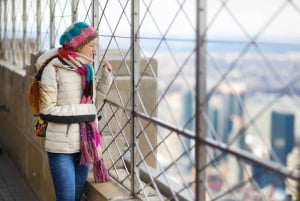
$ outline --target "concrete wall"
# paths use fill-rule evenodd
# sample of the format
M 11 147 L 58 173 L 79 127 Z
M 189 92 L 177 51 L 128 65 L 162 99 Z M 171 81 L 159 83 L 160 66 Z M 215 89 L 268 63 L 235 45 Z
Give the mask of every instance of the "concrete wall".
M 19 70 L 10 64 L 0 61 L 0 78 L 3 82 L 0 86 L 0 105 L 2 109 L 0 111 L 0 144 L 13 160 L 20 171 L 38 197 L 42 201 L 54 201 L 54 192 L 49 170 L 47 158 L 44 149 L 44 139 L 35 136 L 34 133 L 32 114 L 29 106 L 28 95 L 28 87 L 35 73 L 34 62 L 37 56 L 32 54 L 31 65 L 25 69 Z M 86 192 L 89 200 L 107 200 L 115 196 L 128 195 L 128 192 L 124 191 L 116 182 L 110 182 L 103 184 L 94 184 L 90 177 Z M 148 75 L 142 82 L 140 90 L 145 92 L 143 98 L 146 104 L 147 110 L 151 111 L 155 104 L 156 100 L 156 96 L 157 84 L 154 78 Z M 117 69 L 114 69 L 117 85 L 124 99 L 128 99 L 130 94 L 129 90 L 130 78 L 124 69 L 125 65 L 116 72 Z M 156 143 L 156 132 L 156 128 L 152 127 L 147 133 L 151 133 L 149 137 L 153 147 Z M 111 134 L 107 128 L 103 131 L 105 141 L 112 140 Z M 111 100 L 117 100 L 116 87 L 114 87 L 108 98 Z M 113 66 L 120 66 L 121 60 L 117 57 L 110 59 Z M 156 162 L 155 155 L 148 158 L 149 165 L 155 166 Z M 145 139 L 141 139 L 140 143 L 145 153 L 149 150 L 149 146 L 142 146 Z M 128 127 L 124 129 L 128 132 L 130 130 Z M 122 144 L 122 140 L 119 138 L 120 144 Z M 4 108 L 10 110 L 5 112 Z M 110 126 L 114 129 L 114 124 Z M 117 129 L 112 132 L 118 132 Z M 123 119 L 120 115 L 119 119 Z M 105 159 L 108 156 L 104 155 Z
M 34 134 L 33 120 L 31 111 L 29 106 L 28 95 L 28 89 L 31 79 L 28 72 L 26 75 L 26 70 L 29 72 L 34 70 L 29 68 L 25 70 L 18 70 L 9 64 L 1 62 L 0 71 L 0 79 L 2 79 L 4 84 L 0 86 L 0 104 L 6 107 L 9 111 L 0 113 L 0 142 L 5 150 L 11 157 L 18 168 L 40 200 L 45 201 L 55 200 L 53 187 L 49 171 L 47 158 L 43 147 L 44 145 L 44 139 L 36 137 Z

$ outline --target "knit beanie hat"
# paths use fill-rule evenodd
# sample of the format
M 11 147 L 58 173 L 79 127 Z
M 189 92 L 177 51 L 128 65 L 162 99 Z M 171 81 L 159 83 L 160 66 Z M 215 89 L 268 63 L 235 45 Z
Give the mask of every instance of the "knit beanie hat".
M 97 32 L 93 27 L 89 25 L 84 22 L 77 22 L 75 23 L 74 23 L 68 28 L 66 30 L 62 35 L 60 38 L 59 43 L 66 49 L 73 50 L 77 50 L 98 36 Z

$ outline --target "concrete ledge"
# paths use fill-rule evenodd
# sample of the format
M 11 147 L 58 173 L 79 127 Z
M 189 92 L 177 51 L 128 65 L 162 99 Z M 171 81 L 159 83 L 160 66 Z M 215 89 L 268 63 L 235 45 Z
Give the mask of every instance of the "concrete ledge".
M 13 64 L 10 62 L 2 60 L 0 60 L 0 66 L 5 68 L 22 76 L 25 77 L 26 73 L 26 70 L 25 70 L 21 67 Z
M 93 178 L 93 174 L 91 171 L 88 177 L 88 180 L 85 191 L 85 195 L 87 200 L 90 201 L 103 201 L 122 200 L 126 200 L 131 201 L 136 200 L 131 197 L 129 192 L 125 189 L 119 184 L 112 179 L 110 179 L 110 181 L 103 183 L 95 183 Z
M 141 186 L 143 186 L 143 190 L 137 194 L 138 198 L 134 198 L 130 193 L 128 189 L 131 189 L 131 184 L 130 177 L 128 177 L 128 172 L 124 169 L 117 169 L 113 171 L 110 171 L 110 175 L 115 178 L 119 178 L 120 181 L 122 181 L 122 184 L 118 183 L 112 177 L 109 182 L 103 183 L 94 183 L 92 172 L 90 172 L 85 190 L 86 200 L 83 201 L 125 201 L 123 200 L 130 201 L 134 201 L 147 200 L 151 201 L 164 200 L 168 199 L 162 195 L 158 195 L 157 191 L 150 186 L 145 183 L 141 181 Z M 121 186 L 124 185 L 125 187 Z

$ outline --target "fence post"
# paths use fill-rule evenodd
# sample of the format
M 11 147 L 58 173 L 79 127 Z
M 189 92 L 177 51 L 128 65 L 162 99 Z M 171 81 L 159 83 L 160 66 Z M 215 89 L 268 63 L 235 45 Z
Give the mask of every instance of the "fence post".
M 139 146 L 137 136 L 137 127 L 138 123 L 136 118 L 137 118 L 135 113 L 138 109 L 138 98 L 137 96 L 138 84 L 140 73 L 140 61 L 139 38 L 139 0 L 132 0 L 131 3 L 131 70 L 132 74 L 131 79 L 131 97 L 132 103 L 131 122 L 132 120 L 131 129 L 131 134 L 132 146 L 131 159 L 132 163 L 131 167 L 132 179 L 131 188 L 133 197 L 137 191 L 139 187 L 138 183 L 139 173 L 137 165 L 138 159 L 138 152 L 137 150 Z
M 23 50 L 22 54 L 23 68 L 27 67 L 26 66 L 26 61 L 28 57 L 28 42 L 29 42 L 27 38 L 27 18 L 28 20 L 27 15 L 27 0 L 23 0 L 23 47 L 22 52 Z
M 36 35 L 37 33 L 36 40 L 36 51 L 39 51 L 41 48 L 41 2 L 40 0 L 36 0 L 36 14 L 37 12 L 36 19 L 36 28 L 37 32 Z
M 95 29 L 97 29 L 98 26 L 100 22 L 99 21 L 100 17 L 99 19 L 99 1 L 97 0 L 95 1 L 93 1 L 92 6 L 92 24 Z M 99 47 L 100 49 L 99 44 L 99 38 L 98 36 L 98 41 L 96 45 L 96 49 L 95 58 L 98 58 L 94 60 L 94 64 L 95 72 L 98 72 L 99 64 Z
M 196 122 L 195 126 L 196 130 L 196 143 L 195 141 L 196 146 L 195 151 L 196 169 L 195 173 L 196 181 L 196 200 L 205 201 L 206 194 L 205 181 L 205 168 L 207 161 L 206 157 L 207 157 L 205 145 L 201 139 L 206 138 L 207 129 L 207 125 L 205 117 L 207 112 L 206 87 L 206 32 L 206 0 L 201 0 L 196 2 L 196 67 L 196 99 L 195 103 L 196 113 Z
M 55 17 L 54 19 L 55 13 L 55 4 L 54 0 L 50 0 L 50 48 L 54 48 L 55 46 Z
M 79 0 L 73 0 L 72 3 L 71 9 L 73 10 L 71 10 L 72 14 L 72 23 L 76 22 L 78 19 L 78 6 Z
M 17 50 L 16 45 L 16 19 L 15 12 L 16 14 L 15 9 L 15 0 L 12 0 L 12 10 L 11 14 L 12 24 L 12 41 L 11 39 L 12 48 L 15 50 Z M 12 55 L 12 60 L 13 64 L 16 64 L 16 59 L 15 55 L 17 54 L 12 54 L 11 57 Z

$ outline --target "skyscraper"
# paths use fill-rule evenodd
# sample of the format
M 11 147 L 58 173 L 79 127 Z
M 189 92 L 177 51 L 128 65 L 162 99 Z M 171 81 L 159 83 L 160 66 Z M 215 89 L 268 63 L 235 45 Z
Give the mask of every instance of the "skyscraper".
M 287 166 L 287 156 L 292 150 L 294 146 L 294 114 L 287 113 L 275 111 L 271 113 L 271 146 L 273 151 L 270 155 L 271 160 L 282 164 Z M 277 175 L 262 169 L 257 166 L 253 166 L 253 175 L 256 175 L 256 181 L 260 187 L 264 187 L 268 185 L 272 185 L 276 188 L 285 189 L 285 184 L 284 179 Z
M 278 158 L 281 163 L 285 165 L 286 165 L 286 163 L 287 155 L 292 151 L 294 144 L 294 114 L 285 113 L 273 111 L 271 115 L 272 115 L 271 120 L 271 144 L 275 154 L 276 155 L 272 154 L 271 159 L 274 160 L 278 160 L 275 158 Z
M 222 112 L 220 120 L 220 133 L 223 143 L 227 143 L 230 137 L 229 135 L 231 132 L 233 124 L 232 119 L 233 115 L 238 117 L 243 118 L 244 96 L 246 88 L 245 87 L 243 83 L 231 83 L 227 85 L 223 85 L 220 87 L 220 91 L 222 95 Z

